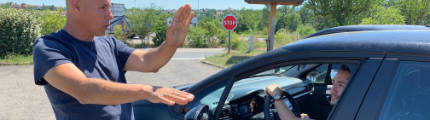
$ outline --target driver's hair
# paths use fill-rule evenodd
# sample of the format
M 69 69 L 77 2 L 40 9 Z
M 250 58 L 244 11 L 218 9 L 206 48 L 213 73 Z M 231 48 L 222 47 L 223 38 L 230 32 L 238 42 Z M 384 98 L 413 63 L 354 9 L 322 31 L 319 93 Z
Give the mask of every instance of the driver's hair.
M 349 73 L 351 73 L 350 69 L 344 64 L 342 64 L 339 70 L 341 70 L 345 71 Z

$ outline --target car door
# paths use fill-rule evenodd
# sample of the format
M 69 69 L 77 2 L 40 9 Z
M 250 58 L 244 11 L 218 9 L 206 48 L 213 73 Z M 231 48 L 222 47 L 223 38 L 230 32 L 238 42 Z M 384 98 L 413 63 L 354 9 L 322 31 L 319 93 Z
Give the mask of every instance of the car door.
M 357 116 L 356 117 L 357 120 L 376 120 L 399 119 L 427 120 L 430 119 L 430 114 L 428 108 L 430 108 L 430 104 L 427 103 L 430 99 L 430 79 L 430 61 L 429 57 L 422 56 L 392 55 L 388 55 L 386 59 L 382 62 L 381 68 L 378 72 L 365 98 Z
M 338 104 L 334 106 L 330 115 L 328 119 L 353 119 L 355 116 L 364 97 L 371 82 L 374 77 L 374 75 L 378 69 L 384 55 L 355 54 L 341 52 L 339 53 L 334 52 L 315 52 L 313 53 L 296 55 L 292 55 L 285 57 L 277 57 L 277 59 L 273 59 L 269 60 L 271 62 L 255 61 L 259 64 L 249 65 L 253 67 L 236 67 L 236 69 L 240 69 L 233 77 L 234 82 L 230 83 L 227 86 L 219 102 L 222 103 L 226 102 L 229 93 L 234 84 L 239 81 L 252 75 L 271 69 L 287 65 L 299 64 L 322 63 L 357 63 L 358 65 L 356 73 L 351 77 L 351 83 L 347 87 L 344 92 Z M 224 104 L 218 104 L 215 114 L 219 115 L 222 111 Z M 243 66 L 247 66 L 245 63 Z

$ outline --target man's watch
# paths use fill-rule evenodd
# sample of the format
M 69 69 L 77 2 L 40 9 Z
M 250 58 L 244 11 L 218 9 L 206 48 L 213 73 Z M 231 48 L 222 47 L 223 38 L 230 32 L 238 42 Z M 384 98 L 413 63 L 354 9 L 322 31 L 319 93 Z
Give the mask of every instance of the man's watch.
M 275 94 L 273 97 L 274 101 L 282 100 L 283 98 L 281 94 Z

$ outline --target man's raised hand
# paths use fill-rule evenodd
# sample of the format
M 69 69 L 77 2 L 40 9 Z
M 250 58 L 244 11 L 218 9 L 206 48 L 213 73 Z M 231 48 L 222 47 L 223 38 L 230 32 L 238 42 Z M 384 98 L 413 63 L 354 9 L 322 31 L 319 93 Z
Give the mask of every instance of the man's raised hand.
M 180 7 L 176 13 L 173 19 L 171 26 L 170 25 L 166 34 L 166 44 L 170 46 L 177 47 L 181 46 L 185 39 L 187 35 L 188 29 L 189 31 L 189 26 L 191 22 L 194 15 L 194 12 L 191 11 L 191 6 L 188 4 L 185 5 Z

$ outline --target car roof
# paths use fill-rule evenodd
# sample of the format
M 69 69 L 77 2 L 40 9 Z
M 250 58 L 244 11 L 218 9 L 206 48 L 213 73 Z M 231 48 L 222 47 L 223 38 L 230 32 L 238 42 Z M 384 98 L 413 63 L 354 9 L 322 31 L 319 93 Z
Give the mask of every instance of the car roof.
M 383 53 L 415 54 L 422 55 L 430 55 L 430 29 L 425 26 L 384 26 L 378 25 L 380 26 L 375 26 L 376 28 L 372 29 L 371 26 L 350 26 L 338 27 L 331 30 L 340 31 L 340 28 L 346 28 L 350 30 L 344 30 L 344 32 L 327 32 L 327 30 L 323 30 L 328 34 L 323 34 L 311 36 L 299 41 L 287 45 L 282 47 L 281 49 L 285 49 L 291 52 L 300 52 L 323 51 L 339 51 L 360 52 Z
M 324 35 L 336 33 L 348 32 L 361 31 L 374 31 L 393 30 L 429 30 L 429 28 L 428 26 L 416 25 L 349 25 L 347 26 L 342 26 L 326 29 L 319 31 L 310 35 L 304 38 L 316 37 L 314 36 L 317 36 Z

